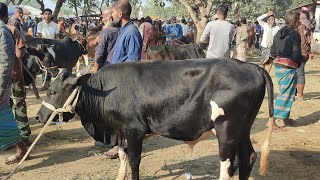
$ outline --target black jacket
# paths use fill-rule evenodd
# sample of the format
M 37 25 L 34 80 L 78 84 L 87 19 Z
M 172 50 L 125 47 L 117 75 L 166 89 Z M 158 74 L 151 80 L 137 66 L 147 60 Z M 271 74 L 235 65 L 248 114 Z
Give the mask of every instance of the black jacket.
M 287 26 L 284 26 L 284 27 L 280 29 L 276 35 L 274 37 L 273 44 L 271 48 L 271 52 L 270 52 L 272 57 L 276 58 L 277 56 L 290 59 L 295 62 L 300 66 L 301 62 L 305 62 L 301 52 L 301 38 L 298 32 L 291 28 Z

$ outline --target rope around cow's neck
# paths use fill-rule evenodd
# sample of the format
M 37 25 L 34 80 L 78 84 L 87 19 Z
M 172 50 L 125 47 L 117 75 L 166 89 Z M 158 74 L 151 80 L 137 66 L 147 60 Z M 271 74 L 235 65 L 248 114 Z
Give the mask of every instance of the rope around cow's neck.
M 10 178 L 18 169 L 20 166 L 25 160 L 29 155 L 31 151 L 40 138 L 44 132 L 45 130 L 49 125 L 57 114 L 59 115 L 59 120 L 62 120 L 63 116 L 62 115 L 63 112 L 67 112 L 74 113 L 76 103 L 77 103 L 79 97 L 80 89 L 78 86 L 71 94 L 66 101 L 62 108 L 56 108 L 52 105 L 43 101 L 43 104 L 48 108 L 52 110 L 53 108 L 53 112 L 43 128 L 42 129 L 24 156 L 20 161 L 14 168 L 10 173 L 10 174 L 5 177 L 1 178 L 1 180 L 6 180 Z M 48 104 L 50 107 L 50 108 L 47 106 Z
M 38 57 L 36 57 L 36 59 L 38 63 L 40 70 L 42 70 L 43 71 L 45 75 L 42 86 L 44 86 L 48 75 L 48 69 L 58 68 L 58 66 L 46 67 Z
M 77 39 L 74 40 L 77 41 L 79 45 L 80 49 L 82 47 L 84 50 L 84 52 L 88 49 Z

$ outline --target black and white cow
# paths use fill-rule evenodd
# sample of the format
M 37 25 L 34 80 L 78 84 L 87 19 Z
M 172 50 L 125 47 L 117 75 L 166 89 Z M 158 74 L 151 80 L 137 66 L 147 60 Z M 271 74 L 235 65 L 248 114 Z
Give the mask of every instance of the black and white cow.
M 32 55 L 36 56 L 42 61 L 44 66 L 48 69 L 48 71 L 51 75 L 55 77 L 58 73 L 58 68 L 67 68 L 71 73 L 73 66 L 74 68 L 80 56 L 87 54 L 87 42 L 84 38 L 78 37 L 75 41 L 68 37 L 60 40 L 50 39 L 42 39 L 36 38 L 32 39 L 27 42 L 27 52 Z
M 248 179 L 254 163 L 257 157 L 250 140 L 250 130 L 258 112 L 265 95 L 265 89 L 268 88 L 269 114 L 271 123 L 273 116 L 273 87 L 271 78 L 266 71 L 256 65 L 229 59 L 202 59 L 200 60 L 176 61 L 153 61 L 142 63 L 137 62 L 109 65 L 96 74 L 86 74 L 76 77 L 66 71 L 59 74 L 48 90 L 48 96 L 45 101 L 57 108 L 62 107 L 67 98 L 76 87 L 81 87 L 78 101 L 75 108 L 76 113 L 80 116 L 83 125 L 89 133 L 97 140 L 102 140 L 104 133 L 112 132 L 122 138 L 119 156 L 121 163 L 117 179 L 124 179 L 126 172 L 126 163 L 129 161 L 132 172 L 132 179 L 139 179 L 139 166 L 141 158 L 142 142 L 146 134 L 156 134 L 169 138 L 184 141 L 189 145 L 193 145 L 215 131 L 219 144 L 219 153 L 221 161 L 220 179 L 230 179 L 238 167 L 240 179 Z M 268 137 L 262 150 L 261 174 L 265 174 L 267 169 L 267 160 L 272 129 L 269 125 Z M 38 113 L 38 119 L 42 122 L 46 122 L 53 112 L 43 105 Z M 65 122 L 72 118 L 71 113 L 65 113 L 64 118 Z M 126 145 L 127 151 L 123 150 Z

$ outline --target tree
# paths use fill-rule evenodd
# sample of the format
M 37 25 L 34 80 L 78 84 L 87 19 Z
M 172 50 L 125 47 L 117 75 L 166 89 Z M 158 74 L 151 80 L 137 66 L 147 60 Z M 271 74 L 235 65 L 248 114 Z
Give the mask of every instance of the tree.
M 40 10 L 42 11 L 43 14 L 45 8 L 43 0 L 36 0 L 40 6 Z
M 57 19 L 58 16 L 60 12 L 62 6 L 65 1 L 66 0 L 57 0 L 55 8 L 53 14 L 53 19 Z
M 3 3 L 7 5 L 7 6 L 11 3 L 14 5 L 19 5 L 24 1 L 22 0 L 17 0 L 19 1 L 13 0 L 7 0 Z
M 188 14 L 187 12 L 179 2 L 173 2 L 170 7 L 169 5 L 168 7 L 164 4 L 159 4 L 158 1 L 156 2 L 152 0 L 147 0 L 146 3 L 146 4 L 142 9 L 143 12 L 145 16 L 156 16 L 161 17 L 165 19 L 167 19 L 171 16 L 173 15 L 179 17 L 184 17 L 188 16 Z

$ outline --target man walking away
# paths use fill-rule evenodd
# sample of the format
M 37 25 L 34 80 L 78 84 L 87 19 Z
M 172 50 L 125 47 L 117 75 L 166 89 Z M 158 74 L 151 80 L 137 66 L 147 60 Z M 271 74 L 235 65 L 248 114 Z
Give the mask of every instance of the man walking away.
M 209 43 L 207 54 L 207 58 L 217 58 L 222 57 L 229 58 L 230 56 L 230 46 L 232 38 L 234 33 L 234 29 L 235 29 L 233 25 L 225 20 L 227 17 L 228 10 L 228 6 L 224 5 L 219 5 L 218 8 L 217 13 L 218 19 L 214 21 L 209 22 L 206 26 L 200 40 L 201 43 Z
M 235 55 L 235 59 L 237 59 L 241 61 L 246 62 L 247 53 L 248 41 L 248 27 L 246 23 L 246 18 L 242 17 L 240 20 L 240 26 L 236 34 L 236 46 Z

